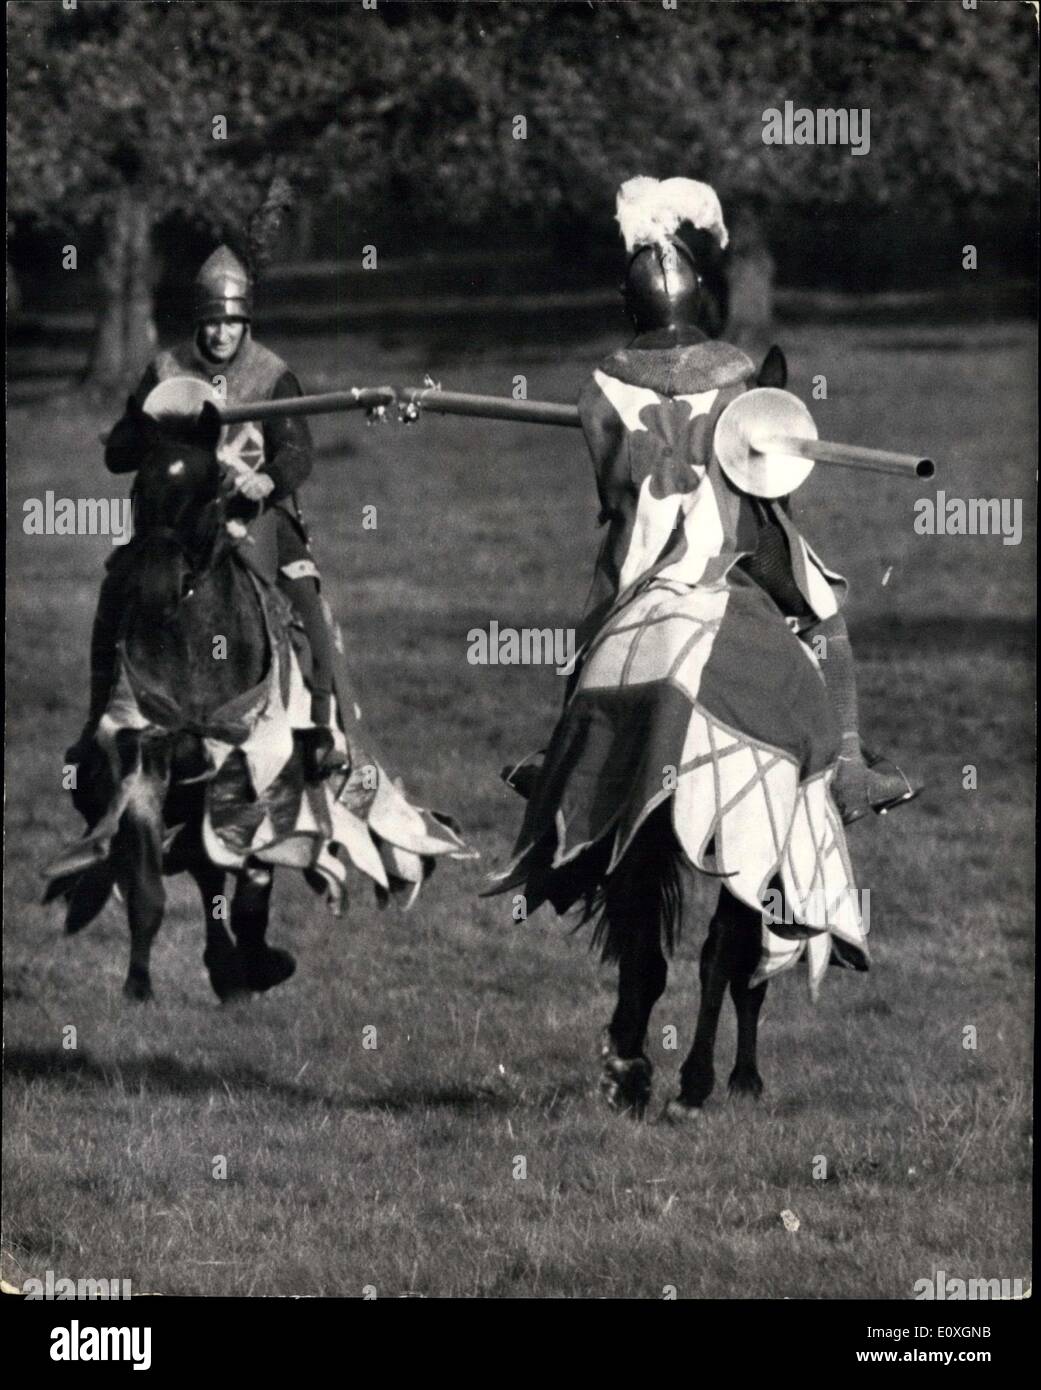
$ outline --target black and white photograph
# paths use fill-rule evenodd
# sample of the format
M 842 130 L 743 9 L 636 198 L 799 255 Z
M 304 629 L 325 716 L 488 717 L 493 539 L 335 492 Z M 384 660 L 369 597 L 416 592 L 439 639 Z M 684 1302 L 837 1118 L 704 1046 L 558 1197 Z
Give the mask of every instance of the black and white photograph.
M 1003 1362 L 1002 1326 L 1022 1325 L 1032 1294 L 1038 151 L 1038 5 L 1003 0 L 13 0 L 7 4 L 7 484 L 2 1282 L 5 1307 L 42 1375 L 190 1368 L 193 1338 L 166 1318 L 189 1298 L 223 1328 L 210 1369 L 246 1369 L 239 1343 L 345 1300 L 696 1301 L 756 1358 L 809 1339 L 817 1368 Z

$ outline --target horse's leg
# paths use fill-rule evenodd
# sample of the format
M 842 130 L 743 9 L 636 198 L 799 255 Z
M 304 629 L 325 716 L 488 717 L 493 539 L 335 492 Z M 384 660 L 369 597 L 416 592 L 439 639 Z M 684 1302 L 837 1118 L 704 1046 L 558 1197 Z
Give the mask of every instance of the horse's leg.
M 231 910 L 231 923 L 241 956 L 249 989 L 257 991 L 267 990 L 287 980 L 295 972 L 295 962 L 290 952 L 267 945 L 265 939 L 269 919 L 270 901 L 273 884 L 273 870 L 269 866 L 251 860 L 237 875 L 237 884 Z
M 189 871 L 199 890 L 204 915 L 206 943 L 203 959 L 214 991 L 222 1002 L 246 995 L 249 991 L 242 959 L 226 926 L 225 871 L 201 856 L 190 865 Z
M 618 1002 L 607 1031 L 614 1052 L 623 1059 L 642 1055 L 651 1012 L 664 991 L 667 979 L 667 962 L 661 946 L 657 923 L 652 920 L 644 920 L 624 943 L 619 963 L 619 981 Z
M 603 1035 L 600 1091 L 612 1108 L 641 1117 L 650 1099 L 653 1067 L 644 1050 L 649 1017 L 667 982 L 667 963 L 662 940 L 664 931 L 671 943 L 681 923 L 671 920 L 672 914 L 682 912 L 683 883 L 669 821 L 659 815 L 644 824 L 617 871 L 606 880 L 602 928 L 604 960 L 618 959 L 619 969 L 618 998 L 613 1017 Z
M 731 1094 L 748 1095 L 758 1100 L 763 1090 L 763 1082 L 757 1066 L 757 1043 L 759 1015 L 768 987 L 765 981 L 753 988 L 749 987 L 749 981 L 758 965 L 761 950 L 760 933 L 746 930 L 742 934 L 735 951 L 734 970 L 730 980 L 730 991 L 737 1015 L 737 1044 L 735 1066 L 729 1078 L 728 1087 Z
M 754 1026 L 762 1000 L 761 989 L 747 991 L 747 981 L 757 961 L 761 931 L 761 913 L 742 903 L 723 887 L 702 953 L 700 965 L 701 996 L 693 1046 L 681 1070 L 681 1087 L 679 1101 L 670 1103 L 668 1118 L 679 1119 L 686 1113 L 699 1111 L 714 1088 L 714 1051 L 720 1013 L 728 984 L 735 978 L 743 978 L 746 992 L 757 997 L 745 1001 L 746 1048 L 749 1022 Z M 756 958 L 748 965 L 753 950 Z
M 129 968 L 123 991 L 128 999 L 140 1002 L 151 998 L 150 955 L 152 944 L 162 922 L 165 906 L 165 892 L 162 875 L 162 789 L 160 784 L 142 776 L 121 821 L 113 845 L 116 878 L 125 899 L 131 939 Z
M 725 992 L 726 980 L 720 956 L 720 944 L 722 936 L 721 907 L 727 891 L 721 890 L 720 899 L 709 925 L 707 937 L 702 947 L 699 960 L 700 1001 L 694 1042 L 681 1070 L 681 1093 L 678 1099 L 670 1101 L 665 1112 L 666 1119 L 677 1121 L 700 1113 L 701 1106 L 714 1087 L 713 1053 L 719 1014 Z
M 650 911 L 642 920 L 631 922 L 632 930 L 622 943 L 619 964 L 618 1001 L 610 1023 L 605 1031 L 602 1046 L 601 1093 L 613 1109 L 632 1112 L 637 1117 L 642 1115 L 650 1099 L 653 1067 L 643 1050 L 651 1011 L 664 991 L 667 977 L 667 963 L 661 945 L 657 915 Z

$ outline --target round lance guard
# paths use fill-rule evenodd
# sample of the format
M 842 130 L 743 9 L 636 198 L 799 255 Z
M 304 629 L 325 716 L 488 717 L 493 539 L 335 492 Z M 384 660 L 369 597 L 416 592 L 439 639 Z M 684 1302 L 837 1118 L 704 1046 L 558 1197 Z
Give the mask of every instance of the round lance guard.
M 714 434 L 714 450 L 725 475 L 740 491 L 763 498 L 775 499 L 792 493 L 805 482 L 814 466 L 814 460 L 773 451 L 770 447 L 771 440 L 780 436 L 814 440 L 818 438 L 817 428 L 807 407 L 795 395 L 777 388 L 763 387 L 749 390 L 730 403 L 720 415 Z
M 143 410 L 160 422 L 196 418 L 207 401 L 219 406 L 221 399 L 215 388 L 202 379 L 188 376 L 169 377 L 157 384 L 143 401 Z
M 168 378 L 158 383 L 146 397 L 142 409 L 160 424 L 168 426 L 171 433 L 177 434 L 177 426 L 194 426 L 205 404 L 210 403 L 220 409 L 222 398 L 219 392 L 209 383 L 197 377 L 178 376 Z M 235 473 L 248 470 L 249 465 L 228 452 L 229 425 L 223 424 L 218 438 L 217 456 L 221 464 Z

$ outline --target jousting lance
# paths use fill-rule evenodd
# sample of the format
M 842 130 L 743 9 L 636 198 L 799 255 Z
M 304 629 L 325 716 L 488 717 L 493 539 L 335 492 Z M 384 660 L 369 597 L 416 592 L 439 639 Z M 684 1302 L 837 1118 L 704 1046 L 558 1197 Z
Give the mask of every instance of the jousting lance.
M 749 390 L 730 403 L 719 416 L 714 435 L 714 449 L 724 473 L 741 490 L 767 499 L 788 495 L 804 483 L 816 463 L 922 479 L 933 478 L 936 468 L 932 458 L 821 440 L 809 410 L 795 395 L 777 388 L 763 387 Z M 220 407 L 221 420 L 226 424 L 306 415 L 365 410 L 372 418 L 383 419 L 394 408 L 400 421 L 412 422 L 424 412 L 576 427 L 581 424 L 577 407 L 566 403 L 525 400 L 442 390 L 438 385 L 419 387 L 384 386 Z

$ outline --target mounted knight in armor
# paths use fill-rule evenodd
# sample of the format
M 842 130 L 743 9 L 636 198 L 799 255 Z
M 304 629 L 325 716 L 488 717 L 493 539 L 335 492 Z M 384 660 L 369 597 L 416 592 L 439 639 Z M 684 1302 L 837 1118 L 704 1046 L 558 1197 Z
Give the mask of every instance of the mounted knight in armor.
M 229 514 L 240 523 L 243 558 L 262 579 L 283 591 L 308 642 L 312 729 L 308 731 L 310 764 L 315 777 L 334 770 L 338 764 L 331 724 L 337 663 L 330 624 L 320 597 L 320 580 L 296 495 L 312 470 L 312 440 L 305 416 L 246 423 L 225 426 L 217 452 L 238 497 Z M 158 354 L 147 368 L 105 444 L 105 466 L 113 473 L 135 472 L 142 454 L 142 416 L 171 420 L 195 412 L 207 397 L 229 405 L 300 396 L 300 382 L 283 360 L 253 337 L 253 274 L 229 245 L 220 245 L 201 265 L 192 288 L 193 337 Z M 66 756 L 69 762 L 79 762 L 105 709 L 114 682 L 118 633 L 125 606 L 126 551 L 118 550 L 111 557 L 101 591 L 91 639 L 91 689 L 87 724 Z M 264 244 L 253 238 L 251 260 L 256 268 L 265 253 Z M 266 227 L 272 212 L 266 203 L 252 222 Z
M 134 538 L 109 561 L 91 643 L 91 707 L 87 727 L 65 759 L 80 765 L 71 790 L 88 830 L 47 865 L 46 901 L 65 900 L 67 932 L 78 932 L 96 917 L 117 887 L 126 906 L 131 942 L 125 994 L 136 1001 L 151 998 L 150 951 L 165 911 L 164 875 L 187 872 L 200 888 L 206 936 L 204 959 L 214 991 L 223 1000 L 272 988 L 293 974 L 292 955 L 266 942 L 274 868 L 296 868 L 336 914 L 347 904 L 347 872 L 352 865 L 373 884 L 378 901 L 413 902 L 440 858 L 470 855 L 450 818 L 413 804 L 377 753 L 350 688 L 338 633 L 324 600 L 295 495 L 313 465 L 310 435 L 302 417 L 228 425 L 217 406 L 300 397 L 300 385 L 286 363 L 252 338 L 252 275 L 232 249 L 222 245 L 205 261 L 195 281 L 193 338 L 154 358 L 106 443 L 105 465 L 115 473 L 134 473 Z M 224 896 L 228 873 L 236 884 L 227 922 L 213 908 Z
M 523 892 L 527 914 L 548 900 L 559 914 L 582 902 L 607 959 L 619 961 L 619 1002 L 604 1039 L 602 1089 L 612 1106 L 641 1113 L 650 1095 L 651 1064 L 643 1052 L 648 1017 L 666 982 L 666 954 L 691 906 L 690 866 L 723 882 L 702 958 L 702 1000 L 694 1046 L 681 1072 L 681 1094 L 666 1113 L 679 1121 L 697 1112 L 712 1088 L 712 1054 L 721 1001 L 729 983 L 738 1012 L 738 1056 L 731 1087 L 757 1094 L 761 1087 L 754 1056 L 757 1018 L 768 980 L 806 955 L 814 994 L 829 962 L 867 968 L 865 933 L 842 824 L 910 798 L 915 792 L 899 770 L 861 749 L 852 652 L 841 609 L 847 583 L 823 564 L 793 523 L 788 503 L 743 493 L 727 477 L 713 448 L 715 426 L 725 407 L 752 386 L 784 384 L 784 357 L 774 348 L 760 371 L 739 348 L 706 336 L 716 313 L 704 283 L 711 256 L 679 237 L 684 221 L 717 252 L 728 244 L 723 212 L 712 188 L 692 180 L 635 178 L 618 193 L 618 218 L 628 251 L 623 296 L 636 337 L 601 363 L 579 397 L 579 413 L 595 471 L 604 535 L 564 709 L 542 761 L 527 761 L 504 775 L 529 802 L 514 854 L 492 892 Z M 764 918 L 764 901 L 771 890 L 786 903 L 783 925 Z

